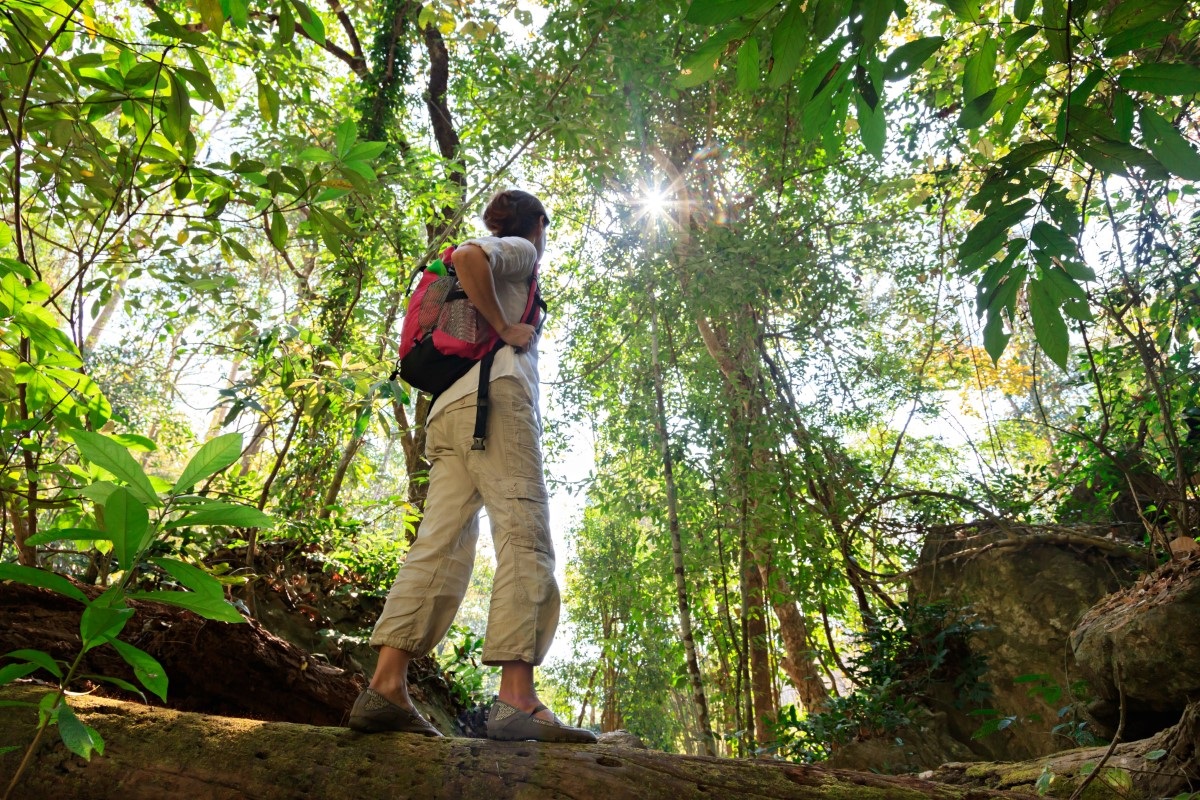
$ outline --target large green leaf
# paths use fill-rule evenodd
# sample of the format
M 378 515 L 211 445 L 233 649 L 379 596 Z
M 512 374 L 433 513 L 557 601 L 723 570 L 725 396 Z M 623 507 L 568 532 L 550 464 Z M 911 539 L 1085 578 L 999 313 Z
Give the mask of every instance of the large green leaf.
M 900 46 L 890 53 L 885 63 L 885 76 L 887 80 L 896 80 L 909 76 L 922 66 L 930 57 L 942 47 L 945 41 L 944 37 L 938 36 L 931 36 L 915 40 Z
M 145 506 L 128 490 L 120 487 L 109 496 L 104 505 L 104 526 L 113 542 L 121 568 L 125 570 L 133 569 L 142 552 L 148 546 L 154 530 L 149 526 L 149 515 Z
M 20 663 L 8 664 L 0 668 L 0 687 L 17 680 L 23 678 L 36 671 L 40 667 L 36 664 L 27 662 Z
M 62 678 L 63 672 L 58 662 L 49 654 L 39 650 L 27 649 L 19 649 L 5 654 L 3 658 L 19 659 L 35 665 L 45 670 L 58 678 Z
M 142 468 L 130 454 L 126 448 L 105 436 L 87 431 L 78 429 L 70 431 L 69 435 L 85 458 L 106 470 L 128 485 L 130 491 L 142 502 L 151 507 L 156 507 L 161 505 L 156 493 Z
M 145 688 L 166 702 L 167 698 L 168 678 L 165 671 L 161 665 L 154 657 L 135 646 L 114 638 L 110 643 L 122 657 L 134 670 L 135 675 Z
M 25 541 L 28 545 L 39 546 L 65 540 L 78 541 L 108 540 L 110 535 L 101 531 L 85 528 L 53 528 L 30 537 Z
M 736 69 L 738 90 L 744 93 L 749 93 L 758 88 L 761 76 L 760 67 L 760 54 L 758 42 L 755 38 L 749 38 L 743 43 L 738 52 Z
M 787 83 L 795 73 L 805 53 L 809 34 L 808 19 L 805 13 L 805 4 L 796 0 L 792 0 L 772 33 L 771 48 L 772 63 L 768 79 L 768 87 L 778 88 Z
M 1144 91 L 1166 96 L 1179 95 L 1185 96 L 1200 93 L 1200 68 L 1185 63 L 1152 63 L 1131 67 L 1118 74 L 1118 80 L 1123 89 L 1130 91 Z
M 1028 302 L 1036 339 L 1040 347 L 1055 364 L 1066 370 L 1069 351 L 1069 333 L 1060 311 L 1058 302 L 1053 298 L 1052 293 L 1044 282 L 1037 279 L 1031 279 L 1028 284 Z
M 274 524 L 274 518 L 253 507 L 216 501 L 208 501 L 198 506 L 190 508 L 184 517 L 168 523 L 167 528 L 176 528 L 186 526 L 221 525 L 243 527 L 267 527 Z
M 89 761 L 93 752 L 103 755 L 104 747 L 104 740 L 97 731 L 81 721 L 63 700 L 56 708 L 56 720 L 61 739 L 68 749 Z
M 1149 150 L 1165 168 L 1177 176 L 1194 181 L 1200 180 L 1200 155 L 1188 140 L 1170 123 L 1149 106 L 1143 106 L 1139 111 L 1139 121 Z
M 965 62 L 962 81 L 963 95 L 963 103 L 966 104 L 986 93 L 995 86 L 995 74 L 997 62 L 997 40 L 990 35 L 985 33 L 979 40 Z
M 190 610 L 208 619 L 234 623 L 245 622 L 244 618 L 238 610 L 223 598 L 194 592 L 172 591 L 131 592 L 130 598 L 160 602 Z
M 80 633 L 85 651 L 107 642 L 117 636 L 135 611 L 130 607 L 112 607 L 95 601 L 84 610 L 80 623 Z
M 224 588 L 220 581 L 207 572 L 190 564 L 175 559 L 165 558 L 152 558 L 152 562 L 163 569 L 183 585 L 199 594 L 224 600 Z
M 48 589 L 86 604 L 89 600 L 82 591 L 67 579 L 59 575 L 42 569 L 13 564 L 0 564 L 0 580 L 12 580 L 25 585 Z
M 688 10 L 685 20 L 690 23 L 709 26 L 716 25 L 741 16 L 757 14 L 777 4 L 780 0 L 693 0 Z
M 190 491 L 197 483 L 217 473 L 236 461 L 240 455 L 243 441 L 241 433 L 234 432 L 216 437 L 203 445 L 190 460 L 174 486 L 174 492 L 178 493 Z
M 882 156 L 886 138 L 886 123 L 884 111 L 884 105 L 881 101 L 873 110 L 861 95 L 856 93 L 855 98 L 857 117 L 860 129 L 860 133 L 864 146 L 868 153 L 878 158 Z

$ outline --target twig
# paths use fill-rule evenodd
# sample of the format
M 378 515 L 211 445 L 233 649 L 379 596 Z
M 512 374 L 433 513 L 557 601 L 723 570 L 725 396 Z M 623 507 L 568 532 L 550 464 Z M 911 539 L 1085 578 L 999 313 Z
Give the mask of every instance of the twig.
M 1119 720 L 1116 732 L 1105 753 L 1093 771 L 1086 776 L 1083 781 L 1070 796 L 1069 800 L 1079 800 L 1090 783 L 1099 774 L 1121 740 L 1126 719 L 1126 699 L 1120 674 L 1120 669 L 1114 661 L 1113 665 L 1119 697 Z

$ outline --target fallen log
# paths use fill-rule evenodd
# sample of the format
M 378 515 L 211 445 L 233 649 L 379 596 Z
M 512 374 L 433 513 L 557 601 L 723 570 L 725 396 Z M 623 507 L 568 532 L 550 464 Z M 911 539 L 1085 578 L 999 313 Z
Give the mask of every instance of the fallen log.
M 1091 781 L 1084 796 L 1092 800 L 1124 800 L 1129 797 L 1170 797 L 1200 788 L 1200 703 L 1191 703 L 1186 709 L 1181 720 L 1175 725 L 1149 738 L 1100 747 L 1080 748 L 1023 762 L 1003 763 L 950 763 L 921 775 L 936 781 L 956 785 L 970 785 L 1004 790 L 1035 791 L 1050 797 L 1071 797 L 1085 780 Z
M 507 800 L 511 798 L 679 800 L 721 798 L 792 800 L 851 798 L 855 800 L 975 800 L 1031 796 L 972 787 L 952 787 L 912 777 L 898 777 L 773 762 L 693 757 L 604 745 L 560 745 L 453 738 L 431 739 L 409 734 L 359 735 L 347 729 L 209 716 L 96 697 L 73 697 L 70 701 L 78 716 L 106 739 L 104 754 L 85 761 L 66 750 L 53 734 L 46 735 L 11 798 L 18 800 L 70 797 L 92 800 L 160 800 L 165 797 L 186 797 L 190 800 L 272 800 L 381 798 L 435 800 Z M 37 717 L 29 708 L 0 707 L 0 746 L 30 742 Z M 36 701 L 45 690 L 13 686 L 0 693 L 0 698 Z M 13 775 L 23 753 L 16 751 L 0 756 L 0 775 Z

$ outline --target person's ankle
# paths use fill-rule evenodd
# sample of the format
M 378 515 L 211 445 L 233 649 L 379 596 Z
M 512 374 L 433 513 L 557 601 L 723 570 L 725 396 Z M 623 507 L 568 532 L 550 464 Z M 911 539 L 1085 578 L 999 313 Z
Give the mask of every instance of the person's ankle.
M 408 694 L 406 685 L 390 682 L 373 680 L 369 687 L 374 691 L 396 705 L 409 710 L 413 709 L 413 704 Z

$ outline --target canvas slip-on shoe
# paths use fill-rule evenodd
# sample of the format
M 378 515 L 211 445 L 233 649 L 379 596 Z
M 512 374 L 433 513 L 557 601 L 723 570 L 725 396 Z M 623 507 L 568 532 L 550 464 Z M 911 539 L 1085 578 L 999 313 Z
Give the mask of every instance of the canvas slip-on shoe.
M 598 740 L 594 733 L 586 729 L 567 726 L 556 720 L 544 720 L 533 716 L 547 707 L 539 704 L 531 713 L 524 712 L 502 701 L 496 701 L 489 712 L 487 723 L 487 734 L 489 739 L 508 741 L 532 741 L 566 743 L 594 743 Z
M 372 733 L 389 731 L 419 734 L 432 737 L 443 736 L 431 723 L 415 711 L 411 711 L 393 703 L 373 689 L 367 688 L 359 696 L 354 703 L 350 714 L 349 728 L 362 733 Z

